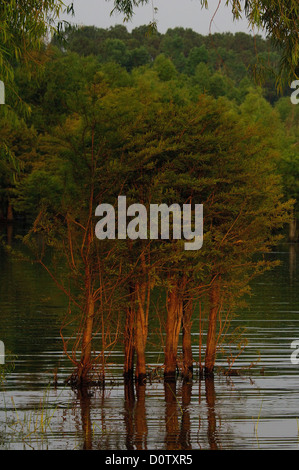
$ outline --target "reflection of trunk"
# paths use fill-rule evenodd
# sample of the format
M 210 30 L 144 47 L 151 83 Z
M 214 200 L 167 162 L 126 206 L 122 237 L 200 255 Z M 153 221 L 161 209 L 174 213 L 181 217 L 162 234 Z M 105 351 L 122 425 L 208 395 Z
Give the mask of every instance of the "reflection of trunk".
M 81 413 L 82 427 L 84 435 L 84 441 L 83 450 L 92 450 L 92 428 L 90 414 L 90 397 L 87 388 L 83 387 L 79 390 L 79 394 Z
M 201 393 L 202 383 L 202 379 L 200 375 L 199 377 L 198 394 L 198 401 L 199 407 L 201 404 Z M 201 415 L 199 412 L 198 432 L 198 436 L 199 435 L 201 426 Z
M 165 420 L 166 434 L 165 438 L 166 450 L 178 450 L 178 438 L 179 434 L 178 413 L 177 405 L 176 386 L 176 382 L 164 382 L 165 400 Z
M 124 336 L 124 344 L 125 342 L 124 351 L 124 376 L 125 380 L 132 380 L 133 376 L 134 368 L 134 355 L 135 351 L 134 342 L 134 330 L 135 314 L 135 310 L 133 294 L 131 292 L 131 300 L 126 312 L 126 320 Z
M 192 324 L 193 302 L 189 301 L 183 303 L 183 314 L 182 331 L 183 335 L 182 339 L 183 359 L 183 368 L 182 375 L 185 380 L 191 379 L 193 375 L 193 357 L 192 353 L 191 330 Z
M 205 382 L 206 396 L 206 400 L 208 412 L 208 439 L 211 450 L 217 450 L 218 446 L 216 434 L 216 429 L 217 421 L 216 423 L 215 404 L 215 394 L 214 377 L 206 377 Z
M 165 353 L 164 372 L 164 376 L 165 380 L 171 381 L 175 381 L 177 362 L 177 352 L 179 336 L 181 325 L 183 312 L 182 301 L 181 297 L 178 292 L 178 287 L 174 286 L 172 290 L 169 292 L 167 302 L 167 309 L 166 332 Z
M 126 432 L 126 450 L 134 450 L 133 435 L 134 437 L 134 425 L 133 421 L 134 411 L 135 396 L 134 395 L 134 384 L 132 380 L 131 381 L 127 380 L 125 383 L 125 410 L 124 417 Z
M 202 334 L 203 330 L 202 317 L 202 305 L 201 300 L 200 298 L 199 311 L 199 377 L 203 377 L 203 373 L 202 356 L 202 348 L 203 350 L 202 343 Z
M 182 386 L 182 417 L 180 435 L 179 439 L 181 448 L 183 450 L 188 450 L 192 449 L 190 432 L 191 428 L 191 422 L 189 408 L 191 402 L 192 390 L 192 383 L 184 382 Z
M 289 226 L 289 241 L 292 242 L 297 242 L 297 221 L 295 217 L 294 217 L 290 223 Z
M 89 292 L 86 310 L 85 322 L 84 326 L 82 342 L 81 360 L 79 368 L 78 375 L 79 383 L 86 383 L 89 379 L 88 375 L 91 368 L 91 361 L 92 339 L 93 328 L 94 316 L 94 301 L 92 296 Z
M 146 417 L 145 398 L 145 394 L 146 388 L 144 384 L 137 383 L 136 387 L 137 403 L 135 409 L 135 444 L 137 450 L 147 450 L 147 435 L 148 433 Z
M 210 300 L 210 304 L 209 323 L 208 328 L 206 349 L 205 360 L 205 374 L 212 374 L 213 372 L 216 358 L 217 338 L 217 317 L 220 305 L 220 289 L 219 282 L 216 283 L 211 286 Z

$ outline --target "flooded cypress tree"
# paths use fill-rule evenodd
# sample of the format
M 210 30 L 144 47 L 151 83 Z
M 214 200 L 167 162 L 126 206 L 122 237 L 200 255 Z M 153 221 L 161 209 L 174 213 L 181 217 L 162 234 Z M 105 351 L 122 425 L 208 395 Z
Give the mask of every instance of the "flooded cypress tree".
M 88 92 L 80 90 L 78 108 L 50 137 L 46 136 L 40 141 L 41 150 L 47 157 L 42 165 L 38 164 L 20 186 L 21 199 L 39 210 L 30 235 L 42 237 L 43 243 L 37 259 L 47 268 L 43 260 L 44 246 L 53 246 L 57 261 L 63 259 L 65 269 L 59 279 L 49 268 L 49 273 L 70 299 L 72 310 L 80 312 L 73 346 L 64 342 L 64 350 L 76 368 L 71 380 L 75 384 L 104 382 L 106 361 L 121 332 L 124 345 L 124 375 L 128 378 L 135 376 L 137 382 L 144 382 L 147 373 L 146 348 L 149 325 L 151 321 L 151 292 L 157 287 L 165 292 L 167 302 L 164 310 L 165 322 L 164 376 L 166 380 L 176 380 L 178 368 L 178 350 L 181 332 L 183 344 L 183 377 L 192 377 L 192 357 L 191 332 L 193 306 L 203 289 L 210 294 L 211 303 L 205 371 L 212 372 L 215 364 L 215 347 L 219 333 L 218 321 L 222 305 L 238 296 L 239 279 L 245 289 L 247 279 L 269 267 L 268 263 L 253 263 L 252 256 L 261 252 L 277 240 L 270 235 L 288 221 L 290 204 L 281 202 L 280 181 L 273 171 L 271 155 L 266 149 L 262 130 L 243 121 L 228 101 L 201 95 L 196 104 L 190 102 L 184 89 L 175 89 L 160 81 L 152 71 L 147 77 L 155 84 L 155 100 L 150 89 L 144 92 L 142 81 L 131 87 L 120 87 L 117 94 L 108 87 L 104 74 L 96 74 Z M 202 249 L 185 251 L 184 240 L 174 239 L 171 222 L 169 239 L 140 239 L 138 232 L 135 240 L 113 238 L 98 240 L 95 235 L 95 208 L 102 203 L 108 203 L 115 207 L 119 195 L 126 195 L 129 203 L 141 203 L 148 211 L 150 204 L 190 204 L 192 221 L 196 204 L 204 204 L 204 241 Z M 215 295 L 215 281 L 221 277 L 221 291 Z M 42 181 L 47 192 L 42 196 L 38 189 Z M 167 107 L 163 101 L 166 90 L 169 95 Z M 181 99 L 172 99 L 172 93 L 181 93 Z M 76 319 L 69 314 L 67 320 Z

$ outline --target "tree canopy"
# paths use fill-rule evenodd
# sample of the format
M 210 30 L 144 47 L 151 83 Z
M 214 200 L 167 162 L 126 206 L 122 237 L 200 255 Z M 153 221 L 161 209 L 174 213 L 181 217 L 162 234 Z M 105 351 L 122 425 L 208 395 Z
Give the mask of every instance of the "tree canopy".
M 299 5 L 297 0 L 246 0 L 243 3 L 238 0 L 225 0 L 225 5 L 231 8 L 232 12 L 233 18 L 238 19 L 244 15 L 252 28 L 262 28 L 266 34 L 282 52 L 282 56 L 280 66 L 278 78 L 278 83 L 281 84 L 284 78 L 291 80 L 298 76 L 299 72 L 298 68 L 299 50 Z M 149 2 L 149 0 L 114 0 L 114 10 L 124 14 L 127 21 L 131 19 L 134 13 L 134 9 Z M 202 7 L 208 8 L 210 4 L 209 0 L 200 0 Z
M 9 83 L 12 81 L 14 70 L 14 64 L 21 61 L 24 65 L 34 61 L 34 52 L 44 44 L 45 37 L 50 30 L 57 30 L 56 21 L 59 21 L 59 16 L 62 11 L 72 12 L 72 5 L 67 7 L 62 0 L 45 0 L 41 1 L 35 0 L 7 0 L 0 3 L 0 41 L 1 45 L 0 52 L 0 78 L 4 81 Z M 58 30 L 62 23 L 58 23 Z

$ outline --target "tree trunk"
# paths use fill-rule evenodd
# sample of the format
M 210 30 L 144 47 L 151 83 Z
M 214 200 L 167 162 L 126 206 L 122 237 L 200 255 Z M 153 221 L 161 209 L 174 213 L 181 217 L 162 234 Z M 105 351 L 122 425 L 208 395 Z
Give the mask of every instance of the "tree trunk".
M 134 357 L 135 353 L 134 338 L 135 309 L 134 301 L 134 297 L 131 292 L 131 299 L 130 304 L 127 309 L 126 315 L 126 319 L 124 337 L 124 357 L 125 355 L 124 364 L 124 376 L 125 380 L 129 380 L 129 381 L 133 379 L 134 367 Z
M 192 325 L 193 301 L 183 302 L 183 316 L 182 331 L 183 335 L 182 339 L 183 359 L 183 368 L 182 375 L 184 380 L 188 380 L 192 378 L 193 374 L 193 357 L 192 352 L 191 329 Z
M 82 341 L 81 360 L 79 369 L 78 374 L 78 379 L 80 384 L 86 383 L 90 380 L 88 376 L 91 368 L 91 361 L 92 339 L 93 328 L 94 316 L 94 302 L 93 298 L 91 294 L 89 294 L 86 309 L 86 314 Z
M 297 242 L 298 239 L 297 234 L 297 221 L 295 217 L 294 217 L 290 223 L 289 226 L 289 241 L 292 242 Z
M 167 306 L 166 334 L 165 352 L 164 373 L 164 379 L 167 381 L 174 381 L 176 376 L 177 360 L 177 352 L 179 336 L 182 321 L 183 309 L 182 304 L 182 300 L 178 292 L 178 287 L 176 286 L 168 293 Z
M 5 216 L 4 210 L 2 204 L 0 204 L 0 220 L 4 220 L 6 219 Z
M 136 285 L 136 289 L 138 304 L 136 315 L 136 325 L 135 346 L 137 358 L 136 365 L 136 370 L 135 374 L 136 380 L 140 383 L 144 383 L 146 378 L 146 364 L 145 351 L 147 336 L 147 320 L 145 308 L 146 290 L 147 285 L 148 284 L 144 283 L 140 286 L 139 284 Z
M 209 375 L 213 374 L 216 357 L 217 339 L 217 317 L 219 308 L 220 296 L 220 287 L 218 282 L 213 284 L 211 288 L 210 299 L 210 306 L 209 321 L 207 339 L 205 359 L 205 374 Z
M 7 222 L 12 222 L 14 218 L 13 215 L 13 211 L 11 203 L 9 201 L 7 209 Z

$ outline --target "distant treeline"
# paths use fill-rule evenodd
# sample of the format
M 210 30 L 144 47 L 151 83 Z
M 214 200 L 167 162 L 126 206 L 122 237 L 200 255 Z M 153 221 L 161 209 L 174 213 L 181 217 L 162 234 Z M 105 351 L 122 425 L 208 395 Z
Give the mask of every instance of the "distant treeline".
M 133 29 L 131 34 L 124 25 L 117 25 L 108 29 L 97 28 L 92 26 L 74 27 L 70 26 L 66 31 L 64 37 L 65 41 L 64 46 L 68 51 L 75 52 L 82 56 L 94 55 L 102 63 L 114 61 L 129 71 L 136 67 L 152 64 L 158 56 L 162 54 L 171 60 L 176 70 L 188 76 L 195 76 L 198 64 L 206 64 L 202 69 L 211 73 L 218 72 L 232 80 L 237 87 L 242 80 L 257 77 L 262 78 L 266 98 L 271 102 L 276 101 L 275 82 L 273 71 L 278 71 L 281 56 L 270 40 L 259 35 L 253 36 L 242 32 L 234 33 L 216 33 L 205 36 L 198 33 L 189 28 L 177 27 L 169 30 L 164 34 L 151 30 L 145 25 Z M 61 47 L 62 43 L 54 39 L 53 43 Z M 223 94 L 223 90 L 218 88 L 216 94 Z

